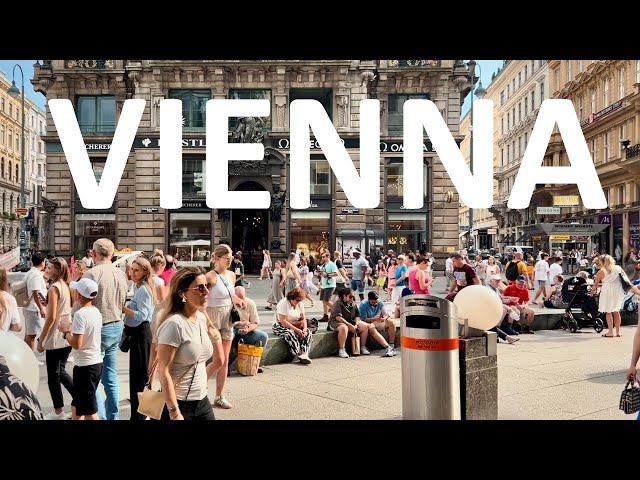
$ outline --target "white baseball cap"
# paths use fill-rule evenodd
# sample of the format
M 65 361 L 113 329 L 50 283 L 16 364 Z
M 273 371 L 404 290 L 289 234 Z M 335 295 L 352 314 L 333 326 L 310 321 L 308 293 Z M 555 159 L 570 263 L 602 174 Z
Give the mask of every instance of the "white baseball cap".
M 89 299 L 95 298 L 98 292 L 98 286 L 96 282 L 88 278 L 83 278 L 76 282 L 72 282 L 69 284 L 70 288 L 75 289 L 83 297 Z
M 496 274 L 490 277 L 490 280 L 494 280 L 501 281 L 502 279 L 500 275 Z

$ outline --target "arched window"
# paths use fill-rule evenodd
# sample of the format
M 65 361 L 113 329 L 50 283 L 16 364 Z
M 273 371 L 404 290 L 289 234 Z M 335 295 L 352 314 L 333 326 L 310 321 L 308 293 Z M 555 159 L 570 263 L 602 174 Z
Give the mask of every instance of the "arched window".
M 0 178 L 4 178 L 5 176 L 5 160 L 3 156 L 1 160 L 0 175 L 1 175 Z
M 20 181 L 19 174 L 19 168 L 17 164 L 15 167 L 15 176 L 16 182 L 18 182 Z

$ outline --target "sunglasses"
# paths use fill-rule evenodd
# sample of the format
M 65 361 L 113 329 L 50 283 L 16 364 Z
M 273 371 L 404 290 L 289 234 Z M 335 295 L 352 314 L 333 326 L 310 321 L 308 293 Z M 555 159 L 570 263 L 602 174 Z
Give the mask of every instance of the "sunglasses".
M 213 286 L 209 283 L 205 284 L 200 284 L 190 290 L 197 290 L 199 294 L 209 293 Z

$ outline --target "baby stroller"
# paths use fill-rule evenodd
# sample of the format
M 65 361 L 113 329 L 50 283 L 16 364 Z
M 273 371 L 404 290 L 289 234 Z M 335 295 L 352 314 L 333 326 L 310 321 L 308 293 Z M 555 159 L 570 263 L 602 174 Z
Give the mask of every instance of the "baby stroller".
M 561 320 L 561 326 L 563 330 L 567 329 L 573 333 L 584 327 L 593 327 L 598 334 L 604 329 L 604 323 L 599 315 L 597 299 L 589 294 L 591 286 L 587 284 L 586 280 L 581 277 L 575 276 L 564 281 L 562 287 L 562 300 L 568 304 Z

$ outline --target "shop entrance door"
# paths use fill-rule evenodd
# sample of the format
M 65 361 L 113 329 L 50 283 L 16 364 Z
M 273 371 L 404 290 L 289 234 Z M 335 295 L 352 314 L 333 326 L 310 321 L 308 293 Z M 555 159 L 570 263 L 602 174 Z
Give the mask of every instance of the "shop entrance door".
M 269 213 L 268 209 L 261 210 L 251 209 L 233 209 L 231 212 L 231 245 L 234 254 L 238 251 L 242 251 L 243 262 L 245 269 L 245 274 L 254 273 L 258 273 L 262 266 L 263 257 L 262 250 L 268 247 L 268 231 Z M 234 191 L 265 191 L 264 187 L 257 182 L 247 181 L 238 186 Z

